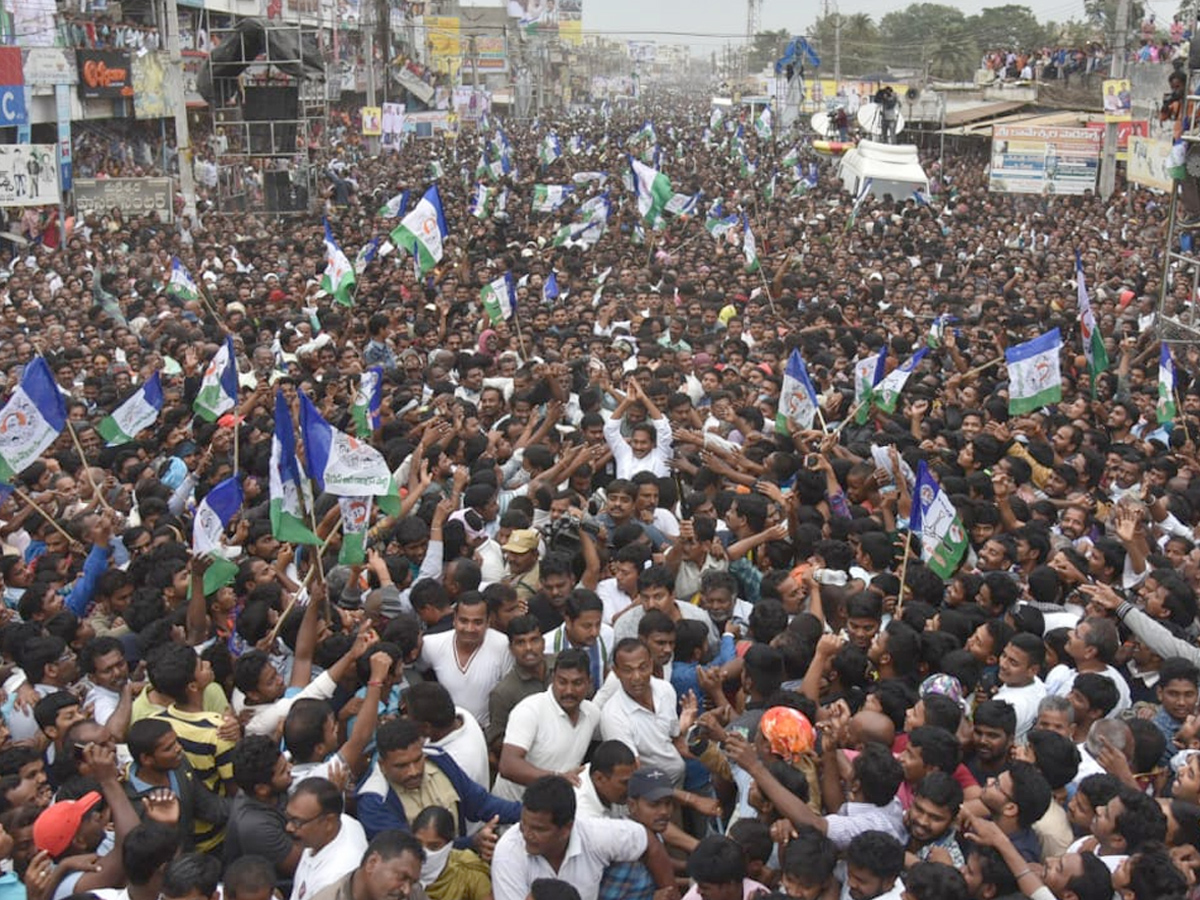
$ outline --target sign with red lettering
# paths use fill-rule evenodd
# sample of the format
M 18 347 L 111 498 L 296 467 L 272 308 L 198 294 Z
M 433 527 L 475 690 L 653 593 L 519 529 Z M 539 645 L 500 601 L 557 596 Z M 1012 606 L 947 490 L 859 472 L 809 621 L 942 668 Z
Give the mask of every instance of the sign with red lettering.
M 123 51 L 114 51 L 84 50 L 76 50 L 80 97 L 84 99 L 108 99 L 131 98 L 133 94 L 130 53 Z

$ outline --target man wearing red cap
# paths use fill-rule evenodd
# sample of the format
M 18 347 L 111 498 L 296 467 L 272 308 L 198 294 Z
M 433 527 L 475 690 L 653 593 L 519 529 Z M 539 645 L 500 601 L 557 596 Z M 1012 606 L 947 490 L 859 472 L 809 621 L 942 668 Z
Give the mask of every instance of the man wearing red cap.
M 76 799 L 58 801 L 42 812 L 33 825 L 33 839 L 37 848 L 48 853 L 56 862 L 67 856 L 98 853 L 105 843 L 110 818 L 114 826 L 115 842 L 98 859 L 94 870 L 68 872 L 55 889 L 52 900 L 60 900 L 73 894 L 120 886 L 126 883 L 121 848 L 126 835 L 139 824 L 138 816 L 126 795 L 118 774 L 114 751 L 98 744 L 89 744 L 83 749 L 84 758 L 101 789 L 100 793 L 91 791 Z

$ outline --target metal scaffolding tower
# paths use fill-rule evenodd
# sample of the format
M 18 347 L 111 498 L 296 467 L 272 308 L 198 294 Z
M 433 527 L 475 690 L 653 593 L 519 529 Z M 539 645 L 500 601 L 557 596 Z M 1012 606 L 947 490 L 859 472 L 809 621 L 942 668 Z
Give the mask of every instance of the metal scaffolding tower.
M 265 211 L 274 215 L 308 214 L 319 193 L 320 172 L 311 156 L 321 142 L 329 121 L 328 60 L 323 58 L 320 26 L 258 19 L 250 29 L 245 20 L 235 28 L 212 30 L 214 45 L 225 52 L 211 54 L 208 62 L 209 108 L 212 117 L 217 175 L 217 211 L 223 213 Z

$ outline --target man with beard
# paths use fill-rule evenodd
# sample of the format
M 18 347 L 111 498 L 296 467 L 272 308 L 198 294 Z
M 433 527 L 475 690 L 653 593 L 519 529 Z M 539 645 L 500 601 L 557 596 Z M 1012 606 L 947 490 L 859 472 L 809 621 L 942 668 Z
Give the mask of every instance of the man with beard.
M 966 863 L 958 842 L 954 825 L 963 799 L 963 790 L 951 775 L 940 771 L 933 771 L 926 775 L 917 786 L 912 803 L 905 814 L 904 823 L 909 835 L 906 859 L 909 866 L 919 861 L 938 862 L 958 868 Z

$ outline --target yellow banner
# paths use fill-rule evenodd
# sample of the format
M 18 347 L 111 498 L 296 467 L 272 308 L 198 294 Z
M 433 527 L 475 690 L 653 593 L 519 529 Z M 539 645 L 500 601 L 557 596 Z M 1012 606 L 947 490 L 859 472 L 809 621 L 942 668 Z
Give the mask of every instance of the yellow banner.
M 424 18 L 432 68 L 440 72 L 456 72 L 460 64 L 462 45 L 460 38 L 460 19 L 456 17 L 425 16 Z

